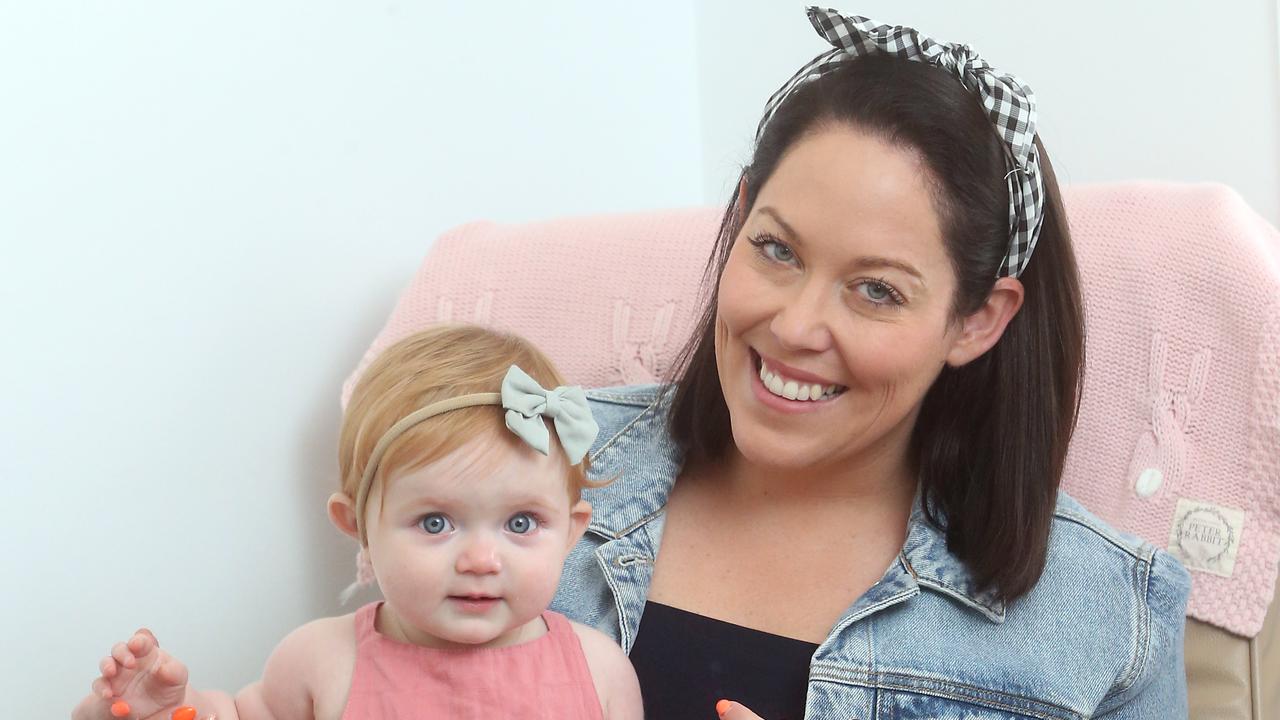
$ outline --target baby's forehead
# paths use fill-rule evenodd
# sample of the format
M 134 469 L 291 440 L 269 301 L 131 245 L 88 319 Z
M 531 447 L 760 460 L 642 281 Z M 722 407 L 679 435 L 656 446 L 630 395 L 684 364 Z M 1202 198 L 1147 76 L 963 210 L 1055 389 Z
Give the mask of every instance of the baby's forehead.
M 406 482 L 394 481 L 387 497 L 388 503 L 396 506 L 421 505 L 447 505 L 453 507 L 472 507 L 524 505 L 536 504 L 551 507 L 567 504 L 567 497 L 563 485 L 533 484 L 496 483 L 481 481 L 468 483 L 428 480 L 424 481 L 414 478 Z
M 544 456 L 527 446 L 492 440 L 470 442 L 441 457 L 404 471 L 391 473 L 386 492 L 388 500 L 402 501 L 420 497 L 452 498 L 458 500 L 473 498 L 495 499 L 525 497 L 532 498 L 563 494 L 570 481 L 567 463 L 554 456 Z

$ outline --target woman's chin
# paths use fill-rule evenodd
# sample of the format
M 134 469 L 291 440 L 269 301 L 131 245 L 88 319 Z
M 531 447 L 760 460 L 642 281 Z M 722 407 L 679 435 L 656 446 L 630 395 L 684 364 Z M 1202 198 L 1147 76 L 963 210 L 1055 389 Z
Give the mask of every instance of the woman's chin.
M 809 468 L 819 464 L 824 455 L 812 441 L 800 441 L 783 436 L 775 430 L 761 427 L 740 430 L 735 426 L 733 430 L 734 444 L 740 456 L 749 464 L 758 467 L 780 470 L 799 470 Z

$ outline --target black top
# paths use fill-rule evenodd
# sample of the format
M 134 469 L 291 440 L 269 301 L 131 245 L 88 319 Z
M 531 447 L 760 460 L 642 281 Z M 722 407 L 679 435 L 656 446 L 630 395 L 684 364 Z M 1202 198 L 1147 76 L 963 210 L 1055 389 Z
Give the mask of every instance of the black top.
M 720 698 L 738 701 L 766 720 L 799 720 L 803 719 L 810 659 L 819 645 L 744 627 L 653 602 L 647 602 L 630 658 L 638 676 L 647 720 L 716 720 L 715 704 Z

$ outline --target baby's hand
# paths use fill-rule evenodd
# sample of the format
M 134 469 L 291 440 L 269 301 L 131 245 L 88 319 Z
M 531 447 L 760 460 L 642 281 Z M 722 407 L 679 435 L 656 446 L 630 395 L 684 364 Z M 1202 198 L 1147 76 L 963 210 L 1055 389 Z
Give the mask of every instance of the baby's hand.
M 111 717 L 113 704 L 117 712 L 125 709 L 119 702 L 128 703 L 128 718 L 146 718 L 163 710 L 182 705 L 185 698 L 188 674 L 186 666 L 161 650 L 154 635 L 144 628 L 139 630 L 126 642 L 118 643 L 112 648 L 111 655 L 102 660 L 99 667 L 101 674 L 91 685 L 97 703 L 83 702 L 73 717 L 77 720 Z

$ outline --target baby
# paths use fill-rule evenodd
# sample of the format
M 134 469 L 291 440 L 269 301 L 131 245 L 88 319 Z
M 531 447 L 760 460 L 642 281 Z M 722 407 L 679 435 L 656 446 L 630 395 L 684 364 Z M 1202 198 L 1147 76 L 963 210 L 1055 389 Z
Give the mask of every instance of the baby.
M 579 495 L 587 484 L 585 455 L 597 432 L 581 388 L 566 387 L 548 359 L 523 339 L 472 326 L 441 326 L 411 336 L 386 350 L 368 367 L 353 392 L 341 429 L 339 455 L 342 489 L 327 501 L 331 523 L 360 543 L 358 583 L 376 582 L 384 598 L 351 614 L 313 621 L 288 634 L 267 660 L 262 679 L 235 695 L 190 688 L 185 665 L 162 651 L 149 631 L 140 630 L 103 660 L 92 692 L 75 710 L 73 719 L 217 717 L 221 720 L 407 720 L 411 718 L 532 718 L 633 720 L 643 717 L 639 686 L 628 659 L 609 637 L 547 609 L 558 583 L 564 558 L 585 531 L 592 509 Z

